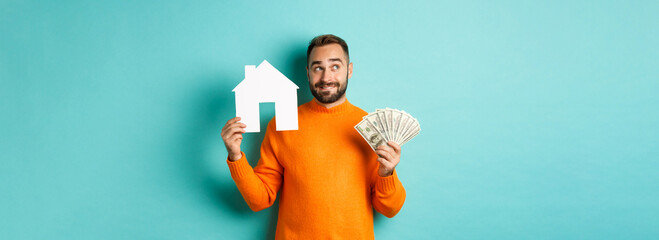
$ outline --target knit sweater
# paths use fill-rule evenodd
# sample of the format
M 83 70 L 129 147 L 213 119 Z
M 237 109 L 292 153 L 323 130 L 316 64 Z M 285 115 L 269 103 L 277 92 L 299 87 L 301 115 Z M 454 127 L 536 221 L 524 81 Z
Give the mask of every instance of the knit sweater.
M 405 191 L 395 171 L 391 176 L 381 177 L 377 174 L 378 168 L 377 155 L 353 127 L 368 113 L 346 101 L 337 106 L 328 109 L 313 100 L 298 107 L 298 117 L 299 131 L 276 131 L 276 122 L 274 118 L 269 122 L 260 151 L 261 157 L 256 167 L 252 168 L 247 161 L 244 152 L 241 159 L 234 162 L 227 159 L 231 175 L 248 206 L 254 211 L 259 211 L 272 205 L 275 201 L 277 194 L 281 189 L 276 235 L 275 239 L 374 239 L 373 220 L 373 208 L 384 215 L 390 218 L 396 215 L 402 207 L 405 199 Z

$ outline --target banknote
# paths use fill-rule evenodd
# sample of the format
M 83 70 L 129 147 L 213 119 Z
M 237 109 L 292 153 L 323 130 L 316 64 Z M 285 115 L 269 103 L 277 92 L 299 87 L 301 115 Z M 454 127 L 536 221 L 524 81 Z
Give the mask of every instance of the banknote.
M 362 121 L 355 126 L 355 128 L 360 134 L 368 143 L 374 151 L 375 151 L 377 147 L 383 144 L 385 144 L 385 140 L 381 133 L 379 132 L 369 120 L 365 119 L 362 120 Z
M 361 122 L 356 125 L 355 128 L 359 133 L 369 144 L 374 150 L 380 145 L 392 141 L 401 146 L 408 142 L 419 134 L 421 129 L 418 120 L 405 111 L 389 108 L 385 108 L 383 109 L 376 109 L 376 111 L 364 116 Z

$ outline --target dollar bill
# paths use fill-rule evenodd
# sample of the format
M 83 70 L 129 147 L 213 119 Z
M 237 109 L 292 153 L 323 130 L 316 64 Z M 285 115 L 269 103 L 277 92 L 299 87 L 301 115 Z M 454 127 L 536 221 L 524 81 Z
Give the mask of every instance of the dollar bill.
M 389 108 L 383 109 L 376 109 L 376 111 L 364 116 L 361 122 L 355 126 L 355 128 L 369 144 L 374 150 L 380 145 L 392 141 L 401 146 L 408 142 L 419 134 L 421 129 L 418 120 L 405 111 Z
M 377 147 L 383 144 L 385 144 L 385 140 L 381 134 L 376 130 L 375 126 L 373 126 L 369 120 L 365 119 L 362 120 L 362 121 L 355 126 L 355 128 L 371 147 L 374 151 L 375 151 Z

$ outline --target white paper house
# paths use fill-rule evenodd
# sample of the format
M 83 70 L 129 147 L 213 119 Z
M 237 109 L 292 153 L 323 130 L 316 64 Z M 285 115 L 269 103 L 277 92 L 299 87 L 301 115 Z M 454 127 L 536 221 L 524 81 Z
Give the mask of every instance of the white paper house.
M 265 60 L 257 66 L 251 65 L 245 65 L 245 78 L 231 91 L 235 92 L 236 112 L 236 116 L 241 117 L 241 122 L 247 125 L 246 132 L 260 132 L 259 102 L 275 102 L 275 107 L 276 131 L 289 130 L 298 130 L 297 89 L 300 88 Z

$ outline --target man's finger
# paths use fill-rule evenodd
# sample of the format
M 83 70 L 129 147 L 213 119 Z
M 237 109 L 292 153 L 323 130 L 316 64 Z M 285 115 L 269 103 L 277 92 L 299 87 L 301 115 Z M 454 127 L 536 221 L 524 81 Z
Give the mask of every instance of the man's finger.
M 244 128 L 245 128 L 244 124 L 240 123 L 236 123 L 231 126 L 229 126 L 224 129 L 223 130 L 221 134 L 223 137 L 232 135 L 235 133 L 244 133 L 246 132 Z
M 382 150 L 378 149 L 377 151 L 376 149 L 376 153 L 381 157 L 384 158 L 388 161 L 392 161 L 393 159 L 393 158 L 392 154 L 384 150 Z
M 227 125 L 237 122 L 241 120 L 241 117 L 235 117 L 231 119 L 227 122 Z
M 226 127 L 229 129 L 242 128 L 246 128 L 246 125 L 242 123 L 238 122 L 232 124 Z
M 239 126 L 246 127 L 246 124 L 239 122 L 234 122 L 232 123 L 227 123 L 223 128 L 223 129 L 235 127 L 233 126 Z
M 227 121 L 227 122 L 223 127 L 221 131 L 223 135 L 224 132 L 225 133 L 226 130 L 232 126 L 232 124 L 233 124 L 240 120 L 240 117 L 236 117 L 234 118 L 233 118 Z
M 246 125 L 242 123 L 237 122 L 235 123 L 234 123 L 230 125 L 227 126 L 227 129 L 244 128 L 246 128 Z
M 229 138 L 229 142 L 232 142 L 239 139 L 242 140 L 243 136 L 242 138 L 242 135 L 238 134 L 236 134 L 234 135 Z
M 380 164 L 386 167 L 390 166 L 389 165 L 388 161 L 386 159 L 378 157 L 377 160 Z
M 394 151 L 398 154 L 400 154 L 401 150 L 400 144 L 399 146 L 396 142 L 390 141 L 389 140 L 388 145 L 392 147 Z
M 380 145 L 376 148 L 380 150 L 385 150 L 385 151 L 389 150 L 393 151 L 394 150 L 390 147 L 384 144 Z
M 382 145 L 379 148 L 378 146 L 378 150 L 384 151 L 388 153 L 393 157 L 394 156 L 399 155 L 393 148 L 388 146 Z
M 230 129 L 229 129 L 228 133 L 232 134 L 237 133 L 244 133 L 246 132 L 244 128 L 245 127 L 239 126 L 235 126 Z
M 230 128 L 231 130 L 231 125 L 226 125 L 222 128 L 221 135 L 223 136 L 229 134 Z

